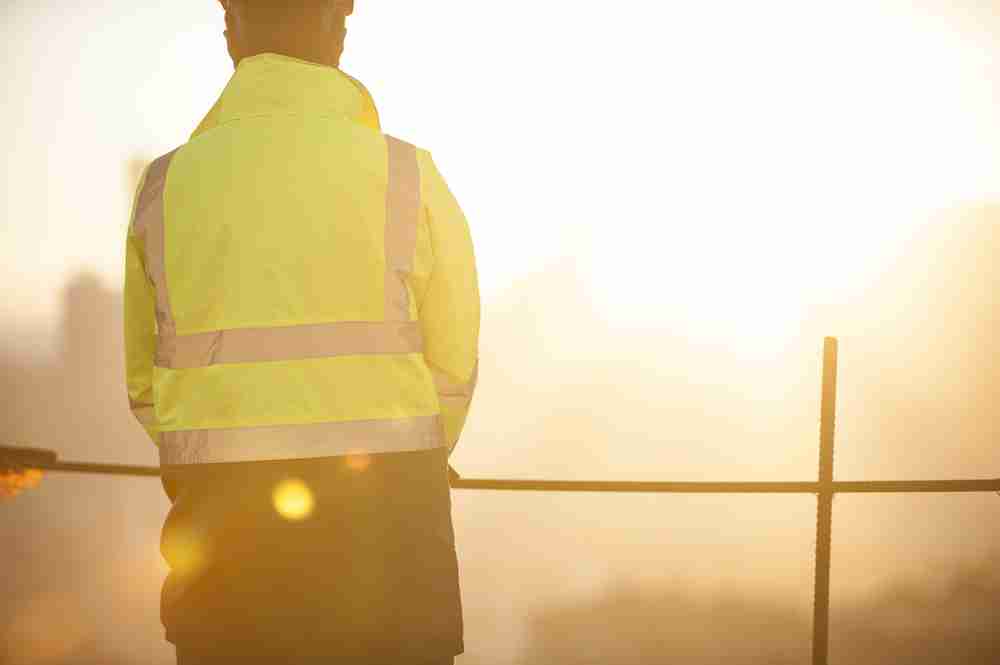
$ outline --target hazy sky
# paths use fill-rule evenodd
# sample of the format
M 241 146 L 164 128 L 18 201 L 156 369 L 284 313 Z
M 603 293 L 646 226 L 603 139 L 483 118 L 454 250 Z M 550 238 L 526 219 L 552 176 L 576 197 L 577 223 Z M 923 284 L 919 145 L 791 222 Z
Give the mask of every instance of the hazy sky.
M 359 1 L 350 22 L 343 69 L 362 80 L 374 94 L 385 130 L 432 150 L 471 222 L 486 306 L 515 280 L 561 258 L 573 259 L 587 279 L 582 284 L 612 325 L 637 326 L 667 319 L 697 337 L 727 337 L 733 320 L 760 350 L 785 343 L 808 304 L 848 301 L 936 207 L 1000 197 L 997 83 L 1000 73 L 992 3 L 768 0 L 752 3 L 623 1 L 597 9 L 566 1 L 538 2 L 525 11 L 507 3 Z M 0 119 L 8 130 L 3 162 L 2 299 L 0 314 L 32 346 L 44 344 L 66 275 L 85 267 L 94 268 L 112 288 L 120 286 L 129 195 L 126 162 L 132 156 L 155 157 L 183 142 L 232 74 L 222 35 L 222 12 L 214 0 L 180 0 L 164 3 L 104 0 L 76 9 L 73 3 L 5 3 L 0 37 L 7 65 L 7 92 Z M 760 316 L 746 317 L 751 297 Z

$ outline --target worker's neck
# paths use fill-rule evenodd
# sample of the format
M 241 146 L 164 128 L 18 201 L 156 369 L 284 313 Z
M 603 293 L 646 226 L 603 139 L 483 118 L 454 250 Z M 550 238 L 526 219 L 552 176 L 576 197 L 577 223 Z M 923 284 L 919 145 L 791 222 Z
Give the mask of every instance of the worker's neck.
M 331 48 L 311 45 L 307 43 L 294 44 L 288 43 L 272 42 L 274 43 L 260 43 L 242 53 L 240 59 L 264 53 L 274 53 L 336 68 L 339 67 L 339 52 L 331 52 Z

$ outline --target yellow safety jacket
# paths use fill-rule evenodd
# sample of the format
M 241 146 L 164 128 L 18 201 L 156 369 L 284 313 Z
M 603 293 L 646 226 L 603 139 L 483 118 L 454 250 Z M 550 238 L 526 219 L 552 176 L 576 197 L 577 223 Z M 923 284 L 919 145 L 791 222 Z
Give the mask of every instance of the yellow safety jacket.
M 298 458 L 415 450 L 457 445 L 477 381 L 480 305 L 475 261 L 468 222 L 428 151 L 382 133 L 373 101 L 361 84 L 338 69 L 272 53 L 242 59 L 222 95 L 185 145 L 148 165 L 136 193 L 127 235 L 124 286 L 126 378 L 130 409 L 156 445 L 163 465 Z

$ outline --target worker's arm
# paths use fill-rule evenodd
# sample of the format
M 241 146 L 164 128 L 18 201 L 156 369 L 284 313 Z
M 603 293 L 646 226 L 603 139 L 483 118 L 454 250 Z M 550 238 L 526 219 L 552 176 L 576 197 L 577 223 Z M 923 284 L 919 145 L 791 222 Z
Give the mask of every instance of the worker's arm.
M 418 149 L 420 168 L 422 201 L 426 214 L 433 258 L 431 270 L 420 306 L 419 313 L 425 345 L 424 357 L 434 377 L 439 398 L 446 441 L 450 450 L 454 450 L 464 426 L 476 385 L 478 373 L 478 344 L 480 321 L 480 301 L 476 266 L 470 229 L 462 210 L 428 152 Z
M 158 444 L 158 435 L 155 421 L 152 384 L 153 380 L 153 365 L 156 343 L 155 314 L 155 289 L 147 274 L 145 266 L 145 251 L 142 238 L 135 235 L 134 230 L 137 203 L 148 171 L 144 171 L 133 201 L 126 241 L 123 304 L 126 381 L 130 410 L 153 442 Z

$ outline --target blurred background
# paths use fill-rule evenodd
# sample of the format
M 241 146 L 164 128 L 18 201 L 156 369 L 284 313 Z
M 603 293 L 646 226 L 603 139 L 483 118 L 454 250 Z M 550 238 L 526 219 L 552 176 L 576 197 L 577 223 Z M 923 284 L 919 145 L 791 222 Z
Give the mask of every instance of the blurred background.
M 1000 477 L 1000 295 L 1000 97 L 1000 3 L 969 0 L 890 0 L 571 3 L 359 2 L 350 20 L 342 68 L 365 83 L 375 98 L 385 131 L 430 149 L 471 222 L 483 297 L 480 385 L 452 464 L 463 476 L 640 480 L 811 480 L 816 476 L 822 337 L 839 336 L 841 352 L 835 475 L 840 480 Z M 6 85 L 0 276 L 0 435 L 3 443 L 52 448 L 68 459 L 156 465 L 156 452 L 128 411 L 123 364 L 121 290 L 129 206 L 139 167 L 184 142 L 232 74 L 216 1 L 40 3 L 6 1 L 0 11 Z M 542 494 L 454 491 L 453 510 L 465 610 L 466 650 L 459 664 L 798 664 L 809 661 L 815 512 L 814 496 Z M 0 663 L 7 665 L 174 663 L 159 621 L 159 592 L 166 570 L 157 548 L 168 501 L 157 479 L 47 474 L 40 487 L 0 504 Z M 838 496 L 834 502 L 831 663 L 1000 663 L 1000 496 L 984 494 Z

